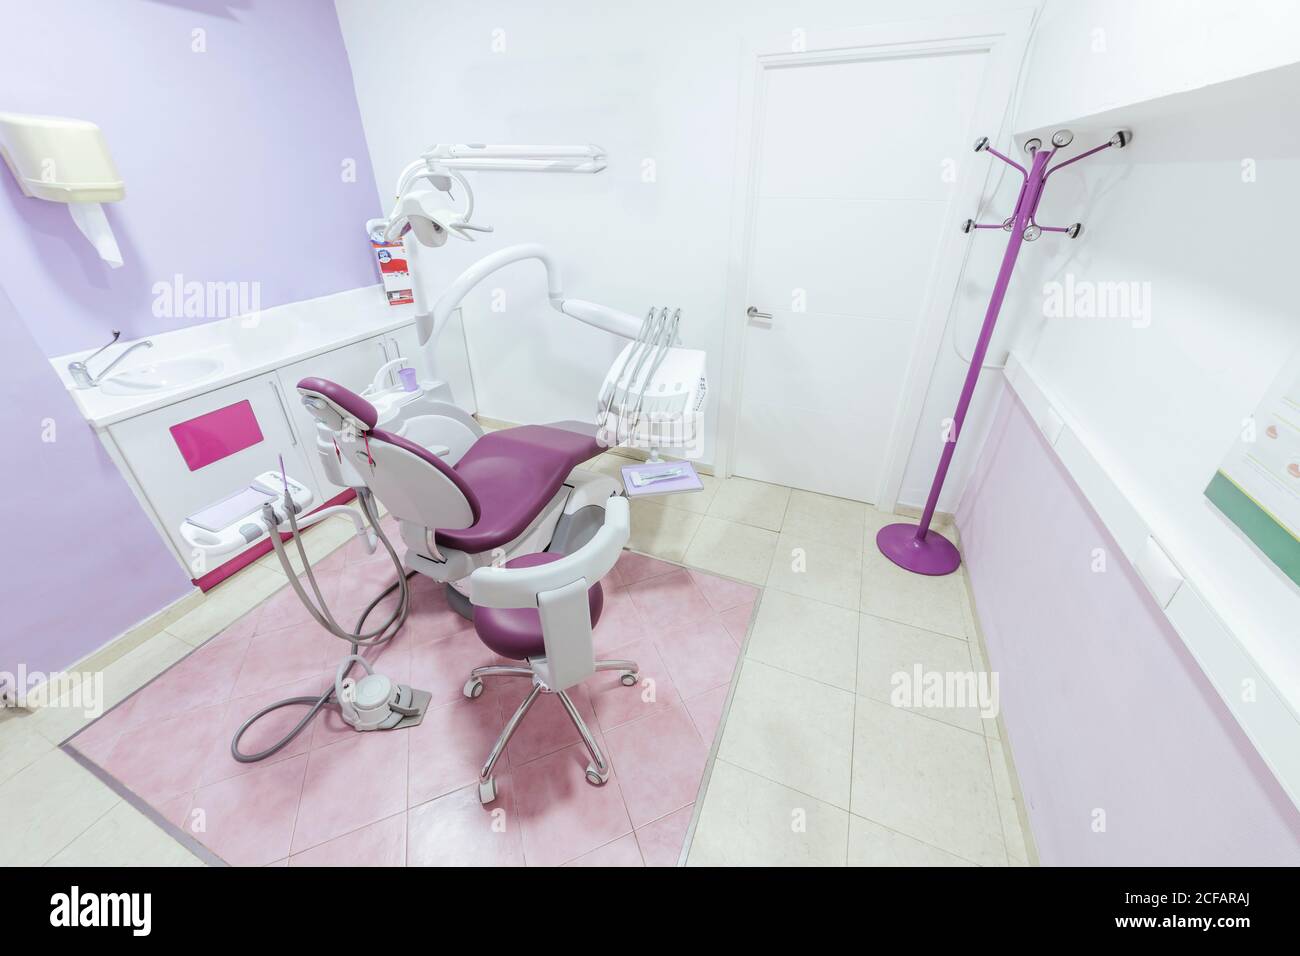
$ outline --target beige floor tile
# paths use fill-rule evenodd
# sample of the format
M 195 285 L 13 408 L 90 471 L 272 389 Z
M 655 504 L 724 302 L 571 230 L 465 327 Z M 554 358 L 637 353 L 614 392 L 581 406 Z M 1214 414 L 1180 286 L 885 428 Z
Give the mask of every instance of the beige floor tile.
M 917 840 L 857 816 L 850 816 L 847 861 L 849 866 L 914 867 L 970 867 L 974 864 Z
M 107 711 L 192 651 L 192 647 L 164 631 L 102 670 L 102 710 Z M 99 713 L 87 712 L 87 705 L 93 701 L 84 688 L 76 688 L 60 700 L 42 707 L 31 717 L 32 727 L 53 744 L 58 744 L 98 717 Z
M 701 491 L 680 493 L 659 496 L 656 500 L 660 501 L 667 507 L 693 512 L 699 514 L 706 514 L 715 499 L 720 482 L 712 476 L 700 474 L 699 477 L 703 487 Z
M 862 697 L 858 697 L 853 762 L 852 813 L 981 865 L 1005 865 L 1007 861 L 992 776 L 984 740 L 975 734 Z
M 255 564 L 243 569 L 207 593 L 203 602 L 193 610 L 168 626 L 167 632 L 193 646 L 197 646 L 226 627 L 281 588 L 287 586 L 287 579 L 280 573 Z
M 704 515 L 686 553 L 685 563 L 692 567 L 730 577 L 760 586 L 765 583 L 778 537 L 775 532 Z
M 1028 858 L 1027 844 L 1021 821 L 1020 810 L 1011 777 L 1011 769 L 1001 742 L 990 738 L 987 743 L 1005 844 L 1009 860 L 1024 864 Z
M 205 600 L 202 592 L 195 588 L 190 593 L 137 627 L 126 632 L 95 653 L 77 663 L 76 669 L 80 671 L 95 671 L 104 669 L 164 630 L 171 624 L 199 606 Z
M 904 513 L 893 514 L 884 512 L 869 506 L 867 510 L 864 545 L 874 546 L 875 538 L 880 529 L 888 525 L 898 523 L 907 523 L 915 525 L 919 522 L 919 512 L 915 515 Z M 931 527 L 941 533 L 951 541 L 958 543 L 953 517 L 948 514 L 936 514 L 932 521 Z
M 637 551 L 677 563 L 683 563 L 688 549 L 697 533 L 702 521 L 702 516 L 678 509 L 666 508 L 654 501 L 634 500 L 631 504 L 631 531 L 628 547 Z
M 733 476 L 720 482 L 707 513 L 714 517 L 775 531 L 781 530 L 791 490 L 786 487 Z
M 744 663 L 727 718 L 718 756 L 750 771 L 841 808 L 849 809 L 855 695 L 748 659 Z
M 766 583 L 770 587 L 853 610 L 858 610 L 861 591 L 862 558 L 859 549 L 829 544 L 819 540 L 811 540 L 798 535 L 782 532 L 777 543 Z
M 857 612 L 768 588 L 763 593 L 747 649 L 748 658 L 797 674 L 850 691 L 855 690 L 858 641 L 858 617 Z
M 784 522 L 780 531 L 790 535 L 857 550 L 862 547 L 866 514 L 869 506 L 861 502 L 832 497 L 796 489 L 792 491 Z
M 849 821 L 847 812 L 721 760 L 715 762 L 686 863 L 692 866 L 839 866 L 844 865 Z
M 204 866 L 202 861 L 138 810 L 126 802 L 120 802 L 49 861 L 49 866 L 108 867 L 162 866 L 169 867 Z
M 907 709 L 981 735 L 984 731 L 979 697 L 970 694 L 978 694 L 982 681 L 973 667 L 967 641 L 864 614 L 859 633 L 857 693 L 887 704 L 894 704 L 895 675 L 906 675 L 907 685 L 916 693 L 923 693 L 925 676 L 937 672 L 947 683 L 948 675 L 953 675 L 953 687 L 960 690 L 965 706 L 957 706 L 959 701 L 945 700 L 929 705 L 921 701 L 906 705 Z M 918 688 L 914 679 L 917 666 L 922 669 L 923 683 Z
M 4 832 L 0 844 L 0 864 L 8 866 L 32 866 L 44 864 L 62 850 L 119 802 L 119 798 L 104 784 L 62 751 L 52 750 L 0 787 L 0 820 L 4 820 Z
M 912 573 L 897 566 L 873 546 L 862 551 L 861 603 L 860 610 L 881 617 L 955 637 L 967 638 L 962 607 L 966 599 L 961 569 L 949 575 L 933 576 Z
M 10 712 L 0 723 L 0 785 L 8 780 L 53 749 L 54 744 L 37 731 L 32 723 L 36 714 L 18 714 Z

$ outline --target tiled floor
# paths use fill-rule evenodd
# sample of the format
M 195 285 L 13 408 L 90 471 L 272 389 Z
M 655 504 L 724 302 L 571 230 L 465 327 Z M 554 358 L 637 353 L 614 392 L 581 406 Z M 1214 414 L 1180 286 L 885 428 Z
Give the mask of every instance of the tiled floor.
M 477 799 L 477 769 L 529 685 L 523 679 L 489 679 L 484 696 L 469 702 L 460 692 L 471 668 L 497 660 L 478 640 L 470 624 L 447 605 L 443 587 L 417 575 L 412 579 L 412 614 L 398 639 L 369 655 L 383 673 L 433 693 L 432 707 L 419 727 L 391 733 L 357 734 L 330 711 L 281 752 L 256 765 L 240 764 L 229 755 L 229 739 L 244 719 L 275 699 L 320 693 L 345 646 L 318 627 L 288 587 L 256 606 L 64 746 L 219 859 L 232 864 L 509 864 L 560 865 L 573 862 L 676 865 L 719 721 L 718 691 L 726 692 L 740 656 L 740 641 L 760 590 L 627 551 L 604 582 L 606 609 L 594 633 L 598 656 L 637 660 L 641 685 L 623 688 L 616 673 L 597 675 L 570 692 L 614 768 L 605 787 L 592 788 L 582 775 L 588 756 L 557 698 L 544 695 L 521 726 L 496 771 L 500 798 L 486 809 Z M 348 546 L 317 563 L 323 595 L 339 616 L 356 612 L 394 577 L 389 559 Z M 288 708 L 265 719 L 240 745 L 247 752 L 265 747 L 302 717 L 302 708 Z
M 596 682 L 576 699 L 605 743 L 616 772 L 600 792 L 583 783 L 581 747 L 562 742 L 554 713 L 534 711 L 504 760 L 499 808 L 521 822 L 485 844 L 475 831 L 482 814 L 472 785 L 478 763 L 522 688 L 504 685 L 472 704 L 457 697 L 464 672 L 482 650 L 425 585 L 411 626 L 416 637 L 384 659 L 384 670 L 436 690 L 440 704 L 417 730 L 366 736 L 323 722 L 293 748 L 252 770 L 221 760 L 222 742 L 251 704 L 319 684 L 332 638 L 313 639 L 272 555 L 215 590 L 193 606 L 122 640 L 100 661 L 111 706 L 187 655 L 171 698 L 152 688 L 121 707 L 120 733 L 92 729 L 77 742 L 112 767 L 137 774 L 163 817 L 183 825 L 202 819 L 207 843 L 230 861 L 304 864 L 363 860 L 417 864 L 462 860 L 600 865 L 673 863 L 687 834 L 690 864 L 1024 865 L 1028 856 L 997 724 L 969 710 L 902 710 L 889 706 L 890 675 L 916 665 L 939 671 L 984 669 L 962 574 L 926 579 L 898 570 L 875 551 L 874 532 L 893 518 L 864 505 L 736 478 L 720 482 L 706 476 L 704 493 L 633 502 L 632 549 L 690 567 L 691 573 L 633 556 L 620 564 L 598 635 L 603 655 L 626 643 L 646 674 L 658 671 L 655 700 L 643 706 L 637 692 Z M 10 836 L 0 848 L 3 863 L 195 864 L 202 861 L 56 746 L 88 721 L 77 709 L 55 707 L 27 715 L 0 713 L 0 812 Z M 334 519 L 306 535 L 311 558 L 332 575 L 359 559 L 348 523 Z M 212 740 L 162 767 L 133 756 L 153 733 L 166 742 L 182 723 L 208 727 Z M 577 797 L 591 801 L 579 841 L 566 826 L 562 809 Z M 357 816 L 331 794 L 360 785 L 372 810 Z M 688 778 L 703 769 L 708 783 L 699 805 L 684 803 Z M 405 786 L 367 770 L 404 763 Z M 737 581 L 764 588 L 755 615 Z M 230 815 L 251 800 L 258 805 L 255 840 L 247 817 Z M 180 700 L 188 708 L 184 722 L 156 720 Z M 725 721 L 716 759 L 706 767 L 707 744 Z M 292 810 L 276 796 L 296 788 L 303 792 Z M 656 607 L 665 611 L 648 633 L 643 616 Z M 626 461 L 607 455 L 595 467 L 612 471 Z M 203 676 L 209 671 L 224 674 L 221 694 Z

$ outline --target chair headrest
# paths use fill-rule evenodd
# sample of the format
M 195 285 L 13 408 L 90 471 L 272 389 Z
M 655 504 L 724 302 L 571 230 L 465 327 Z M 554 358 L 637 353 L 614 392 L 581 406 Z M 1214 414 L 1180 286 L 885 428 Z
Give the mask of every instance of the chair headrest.
M 378 413 L 372 404 L 356 393 L 334 382 L 316 377 L 301 379 L 297 386 L 299 393 L 305 397 L 323 400 L 330 407 L 343 419 L 353 421 L 360 430 L 368 430 L 374 428 L 378 420 Z

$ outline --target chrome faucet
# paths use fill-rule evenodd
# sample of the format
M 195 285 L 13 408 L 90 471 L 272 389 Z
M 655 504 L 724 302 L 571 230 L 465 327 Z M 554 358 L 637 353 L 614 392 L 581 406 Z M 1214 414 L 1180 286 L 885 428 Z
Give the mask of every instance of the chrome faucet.
M 116 359 L 109 363 L 98 376 L 92 376 L 86 364 L 119 340 L 121 330 L 113 330 L 110 342 L 93 353 L 84 360 L 71 362 L 67 367 L 70 376 L 78 388 L 89 388 L 97 386 L 109 372 L 131 353 L 139 348 L 152 348 L 153 344 L 151 340 L 145 340 L 134 343 L 118 355 Z

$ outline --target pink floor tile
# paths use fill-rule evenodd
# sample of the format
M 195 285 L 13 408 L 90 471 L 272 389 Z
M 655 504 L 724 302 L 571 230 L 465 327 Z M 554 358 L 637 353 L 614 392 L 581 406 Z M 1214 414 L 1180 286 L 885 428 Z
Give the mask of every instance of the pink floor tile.
M 407 731 L 355 733 L 353 738 L 310 752 L 291 850 L 297 853 L 406 809 L 407 749 Z
M 248 696 L 269 688 L 317 677 L 325 666 L 328 653 L 346 645 L 328 635 L 315 621 L 272 630 L 260 629 L 249 645 L 232 692 L 234 696 Z
M 477 782 L 480 770 L 505 723 L 493 701 L 485 697 L 474 700 L 463 699 L 428 712 L 419 726 L 402 732 L 408 734 L 410 767 L 408 778 L 408 804 L 414 806 Z M 508 770 L 509 758 L 504 754 L 493 770 L 498 776 Z
M 711 616 L 713 612 L 689 574 L 683 569 L 676 569 L 670 573 L 628 586 L 633 601 L 643 621 L 652 633 L 667 628 L 700 621 Z
M 635 835 L 629 834 L 565 864 L 568 867 L 589 867 L 612 868 L 640 867 L 645 866 Z
M 695 570 L 690 570 L 689 574 L 714 611 L 721 612 L 741 605 L 750 604 L 756 599 L 759 589 L 751 585 Z
M 661 713 L 606 731 L 605 737 L 614 766 L 617 771 L 628 813 L 634 826 L 642 826 L 695 801 L 709 753 L 684 708 L 677 706 Z
M 411 596 L 410 612 L 402 633 L 422 642 L 451 635 L 473 627 L 472 622 L 450 607 L 446 595 L 446 586 L 435 582 L 419 573 L 410 578 L 409 588 Z M 382 610 L 391 606 L 394 599 L 390 598 L 373 613 L 380 614 Z
M 264 602 L 257 623 L 257 633 L 304 625 L 318 626 L 291 585 L 286 585 Z M 322 595 L 328 607 L 335 607 L 342 571 L 328 571 L 316 576 Z M 313 594 L 309 585 L 304 585 L 308 594 Z
M 680 566 L 630 551 L 625 550 L 618 559 L 615 569 L 621 581 L 625 586 L 678 570 Z
M 256 607 L 228 626 L 205 643 L 203 647 L 208 647 L 229 641 L 238 641 L 252 637 L 256 631 L 265 603 Z
M 522 847 L 520 822 L 515 807 L 512 774 L 497 776 L 498 797 L 490 806 L 480 804 L 477 785 L 458 790 L 411 809 L 407 816 L 408 845 L 407 862 L 408 866 L 523 866 L 525 861 Z
M 327 867 L 400 867 L 406 864 L 406 814 L 402 812 L 294 855 L 290 859 L 290 866 Z
M 749 625 L 753 617 L 754 603 L 749 603 L 726 610 L 718 615 L 719 619 L 729 634 L 738 645 L 742 644 L 746 636 Z
M 386 553 L 384 561 L 371 561 L 349 566 L 341 576 L 336 591 L 336 601 L 330 607 L 338 609 L 336 616 L 345 627 L 353 628 L 357 614 L 388 587 L 397 581 L 397 573 Z M 370 615 L 379 623 L 383 619 L 377 610 Z
M 729 682 L 739 657 L 739 647 L 714 615 L 699 623 L 683 625 L 663 630 L 656 635 L 655 642 L 673 678 L 678 692 L 686 700 L 715 687 Z
M 202 788 L 195 793 L 191 809 L 189 831 L 228 864 L 244 866 L 256 866 L 273 862 L 288 855 L 307 757 L 302 755 L 280 763 L 259 767 L 249 773 Z
M 235 734 L 243 723 L 264 707 L 290 697 L 317 696 L 321 682 L 317 679 L 310 679 L 268 689 L 247 697 L 235 698 L 227 703 L 221 719 L 221 728 L 204 763 L 199 782 L 203 785 L 246 773 L 258 766 L 277 762 L 308 751 L 314 732 L 319 728 L 319 718 L 308 725 L 298 736 L 279 751 L 261 761 L 250 763 L 237 762 L 231 754 L 231 744 Z M 240 751 L 245 754 L 255 754 L 270 747 L 294 728 L 310 709 L 302 704 L 276 709 L 254 723 L 240 739 Z
M 463 687 L 475 667 L 497 662 L 495 656 L 481 643 L 473 630 L 467 630 L 434 640 L 414 640 L 410 649 L 410 679 L 412 686 L 429 691 L 432 696 L 431 707 L 463 699 Z M 505 678 L 485 680 L 485 697 L 494 692 Z
M 148 803 L 157 803 L 193 790 L 198 784 L 207 758 L 220 731 L 225 704 L 217 704 L 159 722 L 147 724 L 121 735 L 102 765 Z
M 557 694 L 541 693 L 507 745 L 506 754 L 513 768 L 576 743 L 581 744 L 581 737 Z M 532 688 L 531 680 L 525 678 L 517 679 L 507 678 L 502 686 L 500 708 L 502 727 Z M 580 715 L 592 733 L 596 734 L 600 728 L 587 686 L 581 684 L 569 689 L 568 693 Z
M 613 649 L 648 636 L 646 626 L 634 604 L 627 588 L 621 587 L 615 589 L 605 588 L 603 608 L 593 632 L 593 645 L 597 658 L 611 658 Z
M 160 803 L 155 808 L 163 818 L 178 828 L 190 832 L 192 824 L 196 821 L 191 819 L 190 813 L 194 794 L 187 793 Z
M 626 689 L 613 671 L 595 675 L 569 693 L 615 769 L 605 787 L 593 788 L 584 779 L 589 756 L 556 695 L 542 695 L 496 768 L 500 797 L 486 809 L 477 801 L 477 772 L 506 721 L 531 686 L 526 678 L 488 678 L 481 698 L 464 700 L 461 690 L 473 666 L 502 662 L 477 639 L 470 622 L 450 609 L 444 587 L 418 575 L 411 580 L 412 613 L 394 642 L 364 651 L 380 672 L 434 694 L 422 726 L 397 732 L 357 734 L 328 706 L 293 743 L 266 761 L 243 765 L 229 756 L 230 737 L 247 716 L 276 699 L 320 694 L 348 647 L 310 621 L 291 590 L 279 592 L 80 733 L 71 745 L 228 863 L 257 865 L 307 865 L 564 864 L 602 866 L 675 864 L 753 606 L 752 589 L 628 552 L 606 579 L 606 606 L 595 635 L 598 656 L 636 660 L 642 682 Z M 345 627 L 355 626 L 354 612 L 393 575 L 386 558 L 364 562 L 350 545 L 320 564 L 325 592 Z M 264 718 L 240 744 L 245 751 L 261 750 L 297 722 L 307 708 L 292 706 Z
M 363 539 L 354 536 L 346 545 L 332 553 L 341 556 L 345 567 L 373 562 L 386 563 L 391 566 L 391 559 L 382 543 L 377 543 L 375 552 L 367 552 Z M 391 514 L 382 518 L 379 525 L 400 556 L 404 548 L 397 522 Z
M 119 718 L 123 730 L 133 729 L 146 723 L 159 721 L 205 706 L 222 703 L 228 700 L 235 685 L 251 638 L 242 638 L 204 644 L 144 687 L 133 697 L 131 709 Z
M 685 706 L 701 738 L 708 747 L 713 745 L 723 713 L 730 684 L 724 684 L 685 701 Z
M 617 774 L 612 771 L 606 784 L 595 788 L 586 782 L 584 772 L 590 758 L 581 743 L 511 770 L 525 858 L 530 866 L 555 866 L 577 858 L 630 832 L 632 828 L 624 803 Z
M 677 866 L 694 808 L 691 804 L 640 828 L 635 833 L 645 865 L 651 867 L 668 867 Z
M 600 727 L 604 730 L 659 712 L 681 702 L 670 674 L 652 640 L 644 639 L 611 650 L 607 657 L 613 659 L 630 659 L 638 664 L 639 683 L 632 687 L 623 686 L 620 681 L 621 671 L 604 671 L 596 673 L 583 684 L 589 692 Z

